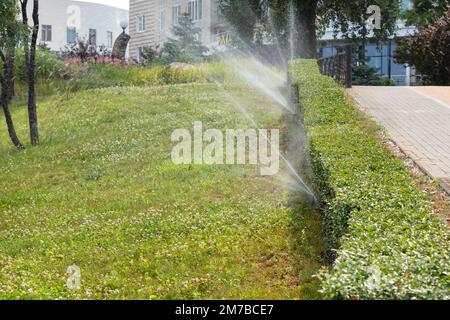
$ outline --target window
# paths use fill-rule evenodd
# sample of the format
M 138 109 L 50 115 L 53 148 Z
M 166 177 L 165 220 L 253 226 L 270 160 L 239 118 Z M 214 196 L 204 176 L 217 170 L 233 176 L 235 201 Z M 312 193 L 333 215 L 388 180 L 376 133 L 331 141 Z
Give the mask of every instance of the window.
M 89 45 L 96 46 L 97 42 L 97 34 L 96 29 L 89 29 Z
M 164 31 L 165 27 L 165 4 L 164 0 L 160 0 L 160 31 Z
M 107 47 L 111 48 L 113 45 L 113 33 L 111 31 L 107 31 Z
M 76 32 L 76 28 L 74 27 L 68 27 L 67 30 L 67 43 L 71 44 L 76 43 L 76 37 L 77 39 Z
M 172 23 L 173 25 L 177 25 L 179 22 L 179 18 L 181 14 L 181 5 L 180 0 L 173 0 L 172 9 Z
M 189 0 L 188 5 L 188 13 L 192 21 L 197 21 L 202 19 L 202 0 Z
M 137 32 L 141 32 L 145 31 L 145 16 L 138 16 L 136 19 L 136 30 Z
M 52 40 L 52 26 L 50 25 L 42 25 L 41 41 L 46 42 L 51 42 Z
M 142 47 L 138 47 L 137 49 L 136 56 L 136 60 L 139 64 L 141 62 L 142 56 L 142 49 L 143 51 Z

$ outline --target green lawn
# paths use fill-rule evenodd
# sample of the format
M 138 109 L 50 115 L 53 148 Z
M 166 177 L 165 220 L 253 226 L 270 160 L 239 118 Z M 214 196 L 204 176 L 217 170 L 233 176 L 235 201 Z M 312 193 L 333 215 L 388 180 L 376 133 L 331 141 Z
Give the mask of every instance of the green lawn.
M 176 166 L 169 156 L 173 145 L 169 138 L 175 128 L 191 128 L 194 121 L 200 120 L 209 128 L 247 128 L 250 124 L 230 103 L 216 86 L 209 84 L 193 84 L 172 86 L 112 88 L 78 92 L 69 98 L 54 96 L 40 102 L 39 111 L 42 142 L 38 148 L 29 147 L 23 153 L 14 150 L 7 136 L 4 119 L 0 117 L 0 298 L 7 299 L 123 299 L 201 299 L 239 298 L 256 299 L 305 299 L 318 298 L 318 284 L 313 276 L 321 266 L 322 243 L 320 220 L 317 213 L 301 201 L 290 201 L 292 197 L 280 177 L 261 177 L 255 168 L 232 166 Z M 281 113 L 268 99 L 245 87 L 229 87 L 233 94 L 251 110 L 263 128 L 280 128 Z M 81 268 L 81 290 L 71 291 L 66 288 L 66 269 L 74 263 Z M 16 107 L 13 114 L 20 137 L 25 141 L 28 135 L 25 108 Z M 290 202 L 300 203 L 295 207 L 287 207 Z

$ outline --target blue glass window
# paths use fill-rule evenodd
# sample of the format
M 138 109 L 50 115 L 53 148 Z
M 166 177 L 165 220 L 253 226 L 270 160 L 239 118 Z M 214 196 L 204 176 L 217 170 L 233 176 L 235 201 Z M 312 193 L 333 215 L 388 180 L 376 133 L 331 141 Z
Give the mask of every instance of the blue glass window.
M 68 27 L 67 30 L 67 43 L 72 44 L 76 42 L 76 28 L 74 27 Z

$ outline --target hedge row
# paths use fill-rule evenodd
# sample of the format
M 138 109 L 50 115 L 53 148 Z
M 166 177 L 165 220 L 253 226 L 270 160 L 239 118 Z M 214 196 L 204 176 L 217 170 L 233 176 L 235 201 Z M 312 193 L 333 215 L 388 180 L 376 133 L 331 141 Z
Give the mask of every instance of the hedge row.
M 346 97 L 344 91 L 333 79 L 320 75 L 315 60 L 299 60 L 290 63 L 290 79 L 298 86 L 300 105 L 310 142 L 310 153 L 313 170 L 313 180 L 317 194 L 321 201 L 329 247 L 337 249 L 333 267 L 321 273 L 322 289 L 326 298 L 335 299 L 450 299 L 450 234 L 442 221 L 434 214 L 426 197 L 416 186 L 403 164 L 377 142 L 376 138 L 361 125 L 362 116 Z

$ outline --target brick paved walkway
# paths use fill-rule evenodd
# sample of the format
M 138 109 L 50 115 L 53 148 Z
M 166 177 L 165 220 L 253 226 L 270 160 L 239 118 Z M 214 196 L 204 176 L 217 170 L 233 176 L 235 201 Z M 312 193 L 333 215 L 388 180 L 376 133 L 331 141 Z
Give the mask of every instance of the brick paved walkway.
M 450 106 L 426 95 L 423 92 L 419 93 L 408 87 L 357 87 L 348 90 L 350 94 L 362 108 L 367 111 L 378 123 L 386 128 L 389 135 L 406 154 L 429 175 L 438 181 L 445 190 L 450 194 Z

